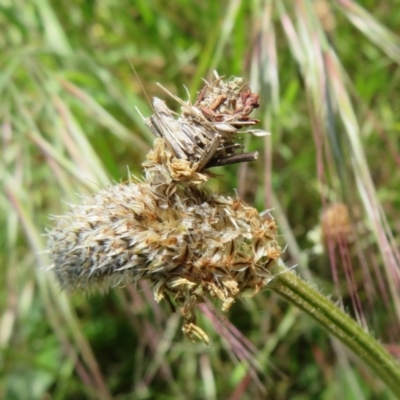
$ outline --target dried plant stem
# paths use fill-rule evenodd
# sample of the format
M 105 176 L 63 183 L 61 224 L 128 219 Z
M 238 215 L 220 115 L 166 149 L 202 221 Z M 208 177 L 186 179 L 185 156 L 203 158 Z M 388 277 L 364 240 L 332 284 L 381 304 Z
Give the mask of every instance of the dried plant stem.
M 400 366 L 392 356 L 367 332 L 355 321 L 336 306 L 328 299 L 309 285 L 297 275 L 289 270 L 280 259 L 276 266 L 277 275 L 268 286 L 272 290 L 276 292 L 288 301 L 304 311 L 314 319 L 330 333 L 334 335 L 369 365 L 369 366 L 396 394 L 400 394 Z

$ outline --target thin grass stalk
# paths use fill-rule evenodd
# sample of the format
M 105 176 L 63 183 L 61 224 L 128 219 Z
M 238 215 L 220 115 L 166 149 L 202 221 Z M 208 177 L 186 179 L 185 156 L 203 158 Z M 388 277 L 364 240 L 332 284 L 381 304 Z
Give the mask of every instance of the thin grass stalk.
M 400 64 L 400 38 L 383 25 L 370 13 L 367 10 L 351 0 L 337 0 L 334 4 L 346 17 L 357 28 L 372 42 L 383 51 L 385 52 L 387 56 L 399 64 Z
M 285 266 L 284 262 L 280 259 L 277 264 L 276 271 L 277 275 L 268 286 L 269 288 L 277 293 L 286 300 L 301 309 L 319 323 L 323 328 L 336 337 L 362 359 L 387 385 L 394 393 L 400 393 L 400 366 L 378 342 L 354 320 L 333 304 L 330 300 L 314 289 L 297 275 L 291 271 Z

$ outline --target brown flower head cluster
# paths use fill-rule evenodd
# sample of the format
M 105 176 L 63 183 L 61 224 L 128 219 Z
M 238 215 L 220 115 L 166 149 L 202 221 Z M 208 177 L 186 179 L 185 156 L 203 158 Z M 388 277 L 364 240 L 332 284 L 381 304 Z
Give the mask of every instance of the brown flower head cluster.
M 321 216 L 321 222 L 323 237 L 325 243 L 331 242 L 335 247 L 341 243 L 351 243 L 354 239 L 354 230 L 348 207 L 346 204 L 339 202 L 328 204 L 323 210 Z
M 64 216 L 54 218 L 56 223 L 49 233 L 48 246 L 53 269 L 63 287 L 70 290 L 82 289 L 87 291 L 125 285 L 145 279 L 152 283 L 156 301 L 166 298 L 178 305 L 185 320 L 183 330 L 190 338 L 208 341 L 207 336 L 196 324 L 194 307 L 206 297 L 216 298 L 222 301 L 222 310 L 227 310 L 239 294 L 254 295 L 271 280 L 271 268 L 281 251 L 275 239 L 277 227 L 271 216 L 263 217 L 254 209 L 239 199 L 213 193 L 200 184 L 209 177 L 206 167 L 218 164 L 218 160 L 240 156 L 234 152 L 234 133 L 242 126 L 254 123 L 248 115 L 257 104 L 257 96 L 248 91 L 243 92 L 235 80 L 226 82 L 218 78 L 212 85 L 206 86 L 193 106 L 184 103 L 182 114 L 178 119 L 169 120 L 173 113 L 162 104 L 161 111 L 155 106 L 156 114 L 146 121 L 159 137 L 145 164 L 145 181 L 116 185 L 84 199 L 80 205 L 73 206 Z M 227 124 L 236 130 L 221 129 L 217 124 Z M 218 137 L 217 145 L 213 145 L 213 135 Z

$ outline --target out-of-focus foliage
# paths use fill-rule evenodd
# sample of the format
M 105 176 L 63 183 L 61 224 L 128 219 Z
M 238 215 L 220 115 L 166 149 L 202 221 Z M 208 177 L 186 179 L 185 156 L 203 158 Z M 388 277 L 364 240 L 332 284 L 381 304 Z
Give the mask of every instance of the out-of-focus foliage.
M 49 214 L 62 214 L 66 202 L 79 202 L 79 194 L 91 193 L 113 182 L 127 180 L 128 170 L 140 177 L 142 163 L 153 139 L 134 106 L 147 116 L 152 112 L 147 98 L 165 96 L 154 83 L 159 82 L 186 100 L 186 87 L 193 96 L 215 68 L 220 74 L 245 76 L 253 91 L 260 93 L 262 105 L 257 115 L 271 135 L 264 141 L 259 138 L 243 141 L 247 149 L 260 151 L 259 163 L 217 170 L 224 176 L 211 182 L 212 189 L 229 194 L 236 188 L 239 194 L 261 210 L 271 208 L 281 227 L 283 246 L 288 245 L 285 255 L 288 265 L 299 264 L 298 272 L 333 296 L 398 357 L 400 332 L 399 265 L 400 162 L 399 121 L 400 39 L 395 33 L 400 21 L 400 1 L 300 0 L 205 1 L 89 0 L 63 2 L 47 0 L 3 0 L 0 5 L 0 189 L 0 397 L 7 399 L 247 399 L 268 398 L 274 399 L 393 398 L 386 388 L 351 354 L 305 316 L 266 292 L 234 305 L 226 320 L 208 304 L 199 312 L 213 345 L 192 344 L 182 337 L 178 315 L 171 313 L 167 304 L 156 305 L 146 284 L 111 291 L 105 295 L 64 294 L 46 271 L 45 232 Z

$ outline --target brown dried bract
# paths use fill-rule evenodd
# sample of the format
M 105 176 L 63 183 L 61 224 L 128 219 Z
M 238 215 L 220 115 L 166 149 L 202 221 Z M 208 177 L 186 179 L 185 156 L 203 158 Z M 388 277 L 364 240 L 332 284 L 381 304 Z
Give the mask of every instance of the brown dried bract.
M 253 109 L 259 107 L 259 95 L 252 93 L 250 89 L 244 90 L 247 85 L 243 85 L 243 80 L 240 78 L 232 78 L 226 82 L 220 78 L 217 79 L 203 88 L 194 104 L 194 106 L 200 109 L 203 114 L 209 121 L 218 122 L 226 122 L 239 129 L 244 125 L 253 125 L 258 123 L 258 120 L 249 118 L 249 114 L 253 111 Z
M 182 112 L 177 119 L 162 100 L 154 98 L 153 105 L 155 113 L 149 118 L 143 120 L 156 136 L 164 139 L 177 158 L 187 160 L 194 164 L 197 172 L 201 172 L 206 169 L 214 166 L 251 161 L 257 159 L 257 152 L 243 153 L 243 147 L 238 138 L 237 133 L 248 133 L 260 136 L 268 133 L 258 130 L 240 130 L 245 126 L 250 127 L 258 123 L 258 120 L 250 118 L 249 114 L 259 105 L 258 96 L 250 91 L 240 78 L 232 78 L 226 81 L 219 76 L 211 83 L 206 83 L 193 105 L 178 98 L 161 86 L 168 94 L 181 104 Z

